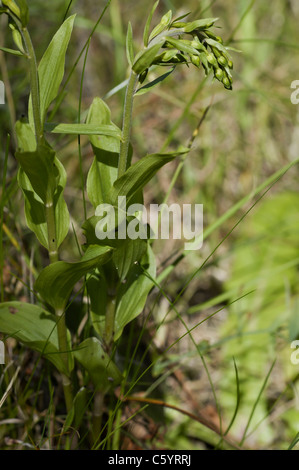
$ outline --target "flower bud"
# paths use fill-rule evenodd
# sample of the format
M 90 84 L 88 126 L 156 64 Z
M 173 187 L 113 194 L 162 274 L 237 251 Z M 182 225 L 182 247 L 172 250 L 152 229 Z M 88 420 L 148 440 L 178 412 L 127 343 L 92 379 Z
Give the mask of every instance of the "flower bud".
M 224 57 L 226 56 L 220 55 L 220 57 L 218 59 L 218 63 L 223 66 L 224 66 L 224 67 L 228 65 L 228 62 L 226 58 Z
M 195 66 L 199 67 L 201 62 L 199 56 L 197 55 L 192 55 L 191 57 L 190 55 L 191 61 Z
M 226 76 L 225 76 L 222 81 L 223 84 L 225 88 L 231 90 L 232 88 L 232 83 L 230 79 Z
M 13 0 L 2 0 L 2 4 L 7 7 L 8 7 L 11 12 L 20 19 L 21 15 L 20 9 L 19 8 Z
M 221 68 L 217 68 L 215 71 L 215 74 L 214 74 L 217 79 L 222 82 L 222 81 L 224 77 L 224 73 L 222 69 Z
M 207 61 L 212 65 L 215 67 L 218 67 L 218 64 L 216 59 L 214 55 L 215 54 L 209 53 L 205 56 L 207 57 Z

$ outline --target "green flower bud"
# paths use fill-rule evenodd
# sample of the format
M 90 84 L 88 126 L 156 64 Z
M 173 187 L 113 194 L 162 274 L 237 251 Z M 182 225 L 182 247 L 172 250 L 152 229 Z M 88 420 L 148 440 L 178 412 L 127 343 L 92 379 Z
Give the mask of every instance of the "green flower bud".
M 199 67 L 201 62 L 199 56 L 197 55 L 193 55 L 189 58 L 191 58 L 191 62 L 196 66 Z
M 218 67 L 218 63 L 213 53 L 209 53 L 205 56 L 207 57 L 207 61 L 212 65 L 215 67 Z
M 230 59 L 228 62 L 228 67 L 231 69 L 233 69 L 233 63 Z
M 216 35 L 207 30 L 204 31 L 204 32 L 209 38 L 213 39 L 221 44 L 223 44 L 223 41 L 221 37 L 220 36 L 216 36 Z
M 171 26 L 172 27 L 177 28 L 181 28 L 185 27 L 187 23 L 186 22 L 182 22 L 176 21 L 178 22 L 173 22 Z
M 21 13 L 19 8 L 15 3 L 13 0 L 2 0 L 2 4 L 7 7 L 8 7 L 11 12 L 20 19 L 21 17 Z
M 206 51 L 206 49 L 202 43 L 200 41 L 196 35 L 191 43 L 191 46 L 196 49 L 202 51 Z
M 225 67 L 227 64 L 228 66 L 228 62 L 226 58 L 224 57 L 226 56 L 221 55 L 218 59 L 218 63 L 223 66 Z
M 222 82 L 222 81 L 224 77 L 224 73 L 222 69 L 221 68 L 217 68 L 215 71 L 215 74 L 214 74 L 217 79 Z
M 223 84 L 226 89 L 232 90 L 232 83 L 230 79 L 226 76 L 225 76 L 222 81 Z

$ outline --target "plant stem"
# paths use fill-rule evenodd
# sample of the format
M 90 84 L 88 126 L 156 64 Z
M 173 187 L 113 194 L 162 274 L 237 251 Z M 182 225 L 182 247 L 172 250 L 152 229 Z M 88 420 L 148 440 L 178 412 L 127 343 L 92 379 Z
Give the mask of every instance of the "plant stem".
M 115 311 L 116 309 L 116 301 L 115 297 L 111 297 L 108 301 L 105 319 L 104 341 L 107 348 L 107 353 L 110 354 L 111 352 L 114 334 Z
M 67 370 L 69 370 L 68 352 L 69 348 L 67 337 L 67 330 L 65 322 L 65 315 L 64 310 L 58 310 L 54 313 L 59 317 L 57 323 L 57 329 L 59 349 L 61 356 Z M 73 399 L 72 384 L 70 379 L 67 375 L 62 373 L 61 375 L 67 412 L 69 412 L 71 408 L 73 403 Z
M 92 438 L 93 444 L 97 442 L 101 432 L 103 410 L 103 407 L 104 397 L 102 392 L 101 391 L 97 391 L 95 392 L 94 403 L 93 415 L 92 424 Z
M 132 70 L 129 79 L 127 87 L 126 92 L 124 107 L 123 121 L 122 136 L 122 140 L 120 146 L 120 151 L 118 169 L 118 177 L 122 176 L 125 172 L 127 168 L 128 154 L 132 122 L 132 114 L 134 94 L 136 88 L 138 75 Z
M 20 22 L 15 19 L 23 39 L 29 63 L 32 106 L 34 124 L 37 149 L 39 149 L 44 142 L 43 124 L 41 120 L 40 111 L 40 105 L 39 82 L 37 63 L 34 48 L 27 28 L 23 28 Z M 49 190 L 44 207 L 47 226 L 48 238 L 48 251 L 50 264 L 57 262 L 59 259 L 57 241 L 57 235 L 55 215 L 54 198 L 53 192 Z M 65 320 L 64 310 L 56 310 L 55 313 L 58 318 L 57 325 L 57 330 L 59 350 L 62 356 L 67 372 L 69 369 L 68 352 L 67 330 Z M 69 412 L 72 406 L 73 401 L 72 386 L 71 380 L 66 374 L 62 374 L 62 381 L 67 411 Z

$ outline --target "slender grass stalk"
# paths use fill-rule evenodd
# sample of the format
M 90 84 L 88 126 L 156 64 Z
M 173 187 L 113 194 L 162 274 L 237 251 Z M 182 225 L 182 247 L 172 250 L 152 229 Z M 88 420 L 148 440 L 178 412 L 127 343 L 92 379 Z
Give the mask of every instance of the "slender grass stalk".
M 118 177 L 122 176 L 125 172 L 127 168 L 128 153 L 130 138 L 132 123 L 132 115 L 133 105 L 134 93 L 136 89 L 138 75 L 132 70 L 129 79 L 127 87 L 126 92 L 124 107 L 123 121 L 122 134 L 122 140 L 120 146 L 120 151 L 118 169 Z

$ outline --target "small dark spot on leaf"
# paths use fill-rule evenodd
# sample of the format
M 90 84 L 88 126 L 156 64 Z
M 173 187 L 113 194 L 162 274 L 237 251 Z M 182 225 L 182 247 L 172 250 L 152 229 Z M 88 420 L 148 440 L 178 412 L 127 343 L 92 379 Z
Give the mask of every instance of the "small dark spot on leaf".
M 12 314 L 16 314 L 18 310 L 14 307 L 10 306 L 9 308 L 9 312 Z
M 101 359 L 104 360 L 105 358 L 104 354 L 103 356 L 102 354 Z

